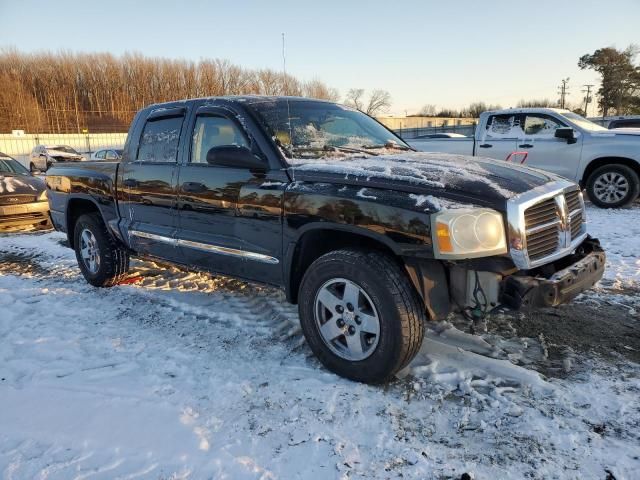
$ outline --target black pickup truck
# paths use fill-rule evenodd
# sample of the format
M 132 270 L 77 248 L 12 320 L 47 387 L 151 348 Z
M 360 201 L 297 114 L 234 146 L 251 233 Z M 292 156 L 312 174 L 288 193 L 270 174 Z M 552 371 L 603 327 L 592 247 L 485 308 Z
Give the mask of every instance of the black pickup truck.
M 382 383 L 410 362 L 420 348 L 426 320 L 442 319 L 455 310 L 475 319 L 498 305 L 533 308 L 563 304 L 594 284 L 603 274 L 605 256 L 596 240 L 587 235 L 583 196 L 577 184 L 541 171 L 485 159 L 413 151 L 401 138 L 367 115 L 339 104 L 302 98 L 241 96 L 198 99 L 153 105 L 138 112 L 131 126 L 121 161 L 54 165 L 47 173 L 48 196 L 54 228 L 67 233 L 70 246 L 75 249 L 80 269 L 88 282 L 98 287 L 117 285 L 127 273 L 130 255 L 162 260 L 284 288 L 289 301 L 298 304 L 302 328 L 312 350 L 327 368 L 352 380 Z

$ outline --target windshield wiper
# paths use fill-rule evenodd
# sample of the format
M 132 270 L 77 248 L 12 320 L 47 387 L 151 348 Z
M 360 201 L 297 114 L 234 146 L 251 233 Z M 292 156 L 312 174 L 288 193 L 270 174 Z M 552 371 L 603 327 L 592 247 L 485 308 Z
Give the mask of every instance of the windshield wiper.
M 362 148 L 367 149 L 380 149 L 384 148 L 389 149 L 395 149 L 405 151 L 413 150 L 412 148 L 397 144 L 389 142 L 389 143 L 384 144 L 372 145 L 363 145 Z
M 329 145 L 325 145 L 321 147 L 293 147 L 291 151 L 300 152 L 316 152 L 320 151 L 327 152 L 336 151 L 346 153 L 360 153 L 372 156 L 378 156 L 378 154 L 370 151 L 365 148 L 356 148 L 339 146 Z

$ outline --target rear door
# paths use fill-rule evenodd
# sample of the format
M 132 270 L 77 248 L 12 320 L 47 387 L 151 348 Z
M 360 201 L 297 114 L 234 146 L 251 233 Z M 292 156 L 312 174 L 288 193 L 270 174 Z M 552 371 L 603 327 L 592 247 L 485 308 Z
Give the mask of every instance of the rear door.
M 522 116 L 523 134 L 518 143 L 518 149 L 528 153 L 524 165 L 536 167 L 573 180 L 576 176 L 582 149 L 582 137 L 578 132 L 574 132 L 578 136 L 575 143 L 568 143 L 566 139 L 556 138 L 555 133 L 556 129 L 570 126 L 560 120 L 550 115 L 538 113 L 527 113 Z
M 122 163 L 122 194 L 126 201 L 123 211 L 131 245 L 139 253 L 173 261 L 181 261 L 176 244 L 177 216 L 177 175 L 178 155 L 186 110 L 185 106 L 173 108 L 161 108 L 149 114 L 137 139 L 132 139 L 138 143 L 131 146 L 132 157 Z
M 245 117 L 243 125 L 239 122 L 235 113 L 225 107 L 201 106 L 190 121 L 189 134 L 190 145 L 180 168 L 178 185 L 180 225 L 178 235 L 181 252 L 186 262 L 203 267 L 211 271 L 272 283 L 280 283 L 282 272 L 280 263 L 282 234 L 282 198 L 286 183 L 274 179 L 282 179 L 285 174 L 281 171 L 270 172 L 266 158 L 264 169 L 251 169 L 239 167 L 212 165 L 207 162 L 207 152 L 214 147 L 234 145 L 248 148 L 256 155 L 262 157 L 262 153 L 254 137 L 250 135 L 245 126 L 251 120 Z
M 485 126 L 484 131 L 481 131 L 477 141 L 475 154 L 479 156 L 493 158 L 499 160 L 506 160 L 512 152 L 516 151 L 516 146 L 517 138 L 521 136 L 522 130 L 520 124 L 520 116 L 517 114 L 503 114 L 499 115 L 490 115 Z

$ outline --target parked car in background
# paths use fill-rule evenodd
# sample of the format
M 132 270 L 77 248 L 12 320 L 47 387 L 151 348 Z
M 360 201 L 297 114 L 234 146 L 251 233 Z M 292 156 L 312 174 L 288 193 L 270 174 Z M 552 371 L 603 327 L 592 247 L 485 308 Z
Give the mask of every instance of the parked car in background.
M 43 180 L 32 175 L 25 167 L 12 157 L 0 152 L 0 231 L 10 229 L 33 226 L 45 227 L 50 226 L 49 207 L 45 185 Z
M 485 112 L 481 114 L 474 138 L 424 139 L 409 140 L 411 145 L 420 151 L 443 152 L 486 157 L 514 162 L 542 169 L 577 182 L 586 190 L 591 201 L 601 208 L 614 208 L 629 205 L 637 199 L 640 192 L 640 130 L 625 129 L 609 130 L 567 110 L 547 108 L 511 109 Z
M 150 257 L 283 288 L 290 303 L 298 303 L 302 329 L 311 349 L 327 368 L 348 378 L 364 382 L 384 382 L 408 364 L 421 348 L 426 321 L 444 319 L 452 311 L 481 316 L 500 304 L 531 309 L 565 303 L 597 282 L 603 275 L 605 256 L 597 240 L 588 236 L 582 194 L 577 184 L 549 173 L 492 160 L 416 152 L 390 130 L 362 112 L 329 102 L 291 97 L 250 96 L 197 99 L 149 106 L 138 113 L 131 124 L 121 162 L 87 162 L 78 166 L 56 164 L 46 173 L 52 219 L 56 229 L 65 232 L 85 280 L 97 287 L 117 285 L 127 275 L 130 255 Z
M 84 160 L 84 157 L 74 149 L 67 145 L 39 145 L 34 147 L 30 155 L 29 162 L 29 168 L 31 172 L 40 171 L 45 171 L 53 164 L 59 162 L 76 162 Z
M 466 135 L 455 133 L 448 132 L 444 132 L 442 133 L 437 133 L 421 135 L 414 137 L 418 139 L 431 138 L 467 138 Z
M 611 120 L 608 125 L 608 129 L 627 128 L 640 128 L 640 117 L 636 117 L 632 118 L 624 118 Z
M 97 151 L 91 155 L 90 160 L 105 160 L 114 161 L 122 159 L 123 149 L 103 149 Z

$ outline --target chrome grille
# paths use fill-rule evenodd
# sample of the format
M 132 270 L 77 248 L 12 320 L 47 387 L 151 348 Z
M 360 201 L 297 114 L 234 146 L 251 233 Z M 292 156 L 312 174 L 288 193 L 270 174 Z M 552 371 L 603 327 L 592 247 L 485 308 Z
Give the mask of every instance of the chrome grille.
M 530 260 L 538 260 L 554 252 L 559 248 L 560 242 L 560 236 L 561 218 L 558 212 L 555 196 L 532 206 L 525 211 L 525 223 L 527 243 L 527 249 Z
M 0 205 L 15 205 L 34 202 L 36 199 L 36 195 L 26 194 L 16 194 L 6 193 L 0 196 Z
M 583 198 L 578 186 L 569 181 L 559 180 L 533 190 L 524 193 L 509 201 L 507 206 L 510 229 L 510 254 L 516 266 L 522 269 L 529 269 L 555 260 L 572 252 L 586 236 L 586 221 Z
M 583 201 L 579 190 L 573 190 L 575 191 L 566 192 L 565 195 L 572 239 L 577 238 L 583 231 L 583 226 L 585 222 L 584 213 Z

